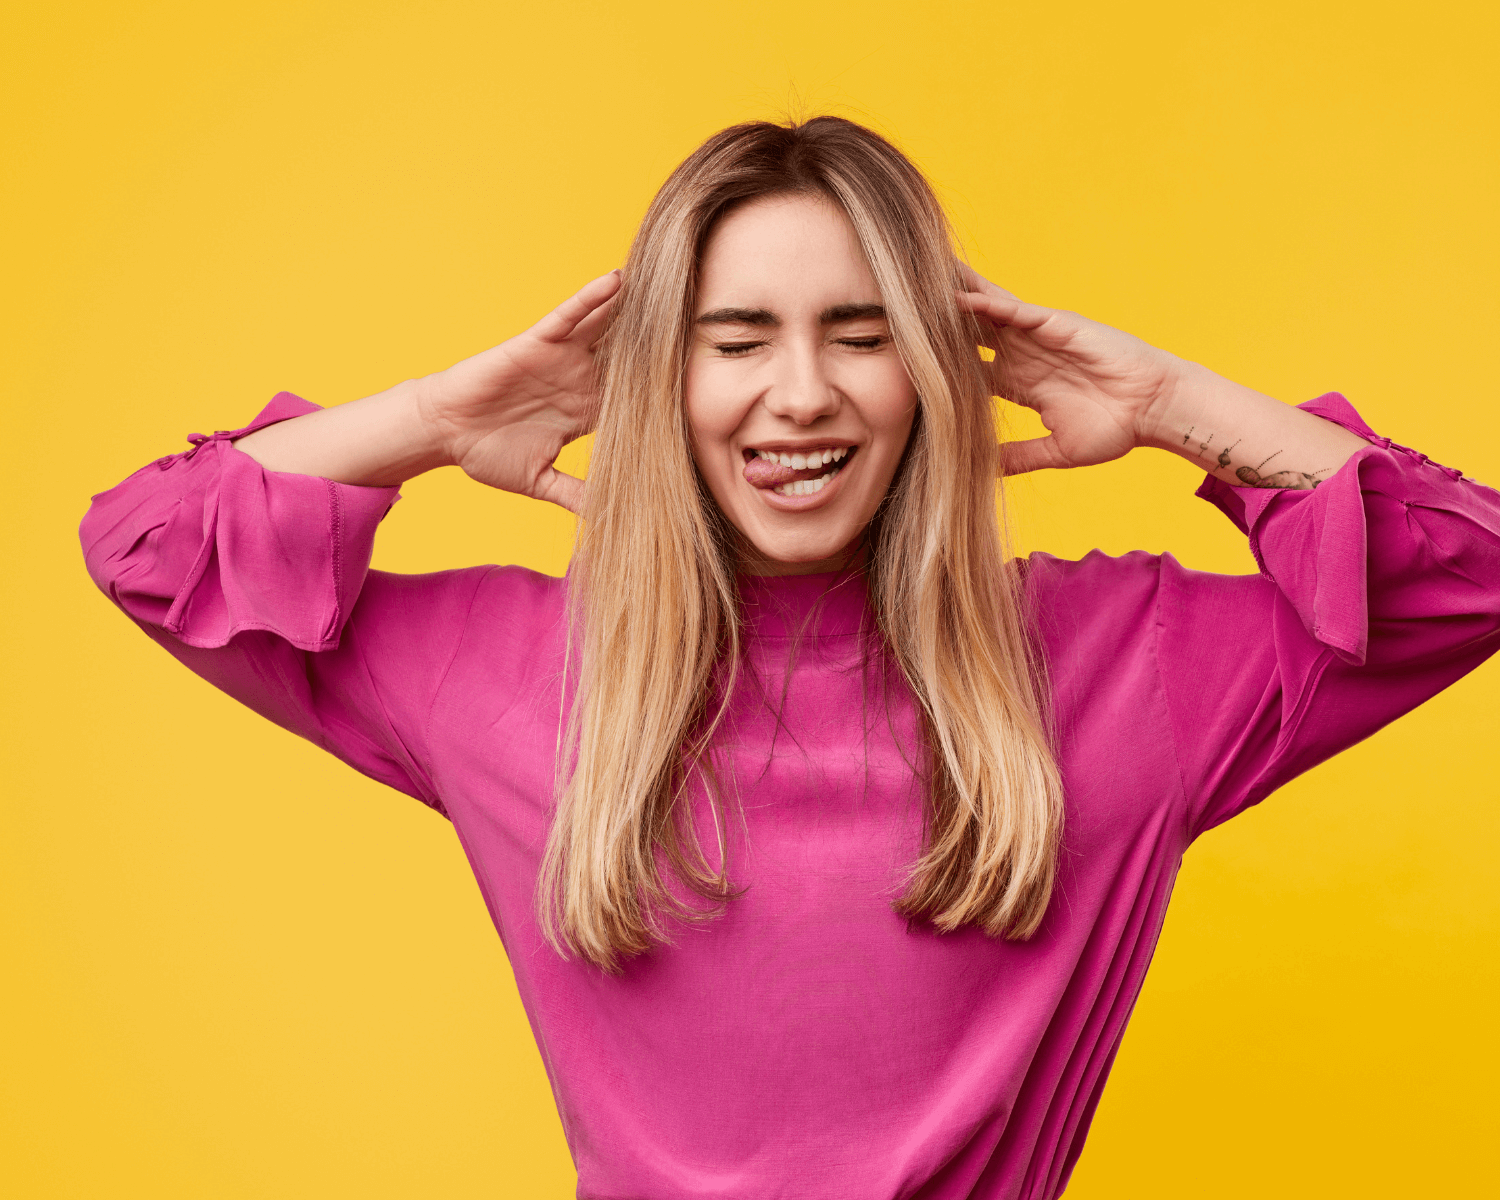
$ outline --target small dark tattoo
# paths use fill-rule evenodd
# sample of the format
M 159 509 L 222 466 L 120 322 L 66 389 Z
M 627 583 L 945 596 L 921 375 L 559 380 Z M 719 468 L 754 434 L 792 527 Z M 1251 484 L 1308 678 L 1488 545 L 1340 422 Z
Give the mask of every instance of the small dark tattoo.
M 1212 443 L 1214 435 L 1210 432 L 1198 445 L 1196 457 L 1200 458 L 1204 457 L 1209 446 Z M 1191 437 L 1192 430 L 1191 428 L 1184 440 L 1185 445 Z
M 1257 468 L 1242 466 L 1235 471 L 1236 477 L 1247 486 L 1265 489 L 1309 490 L 1317 487 L 1323 481 L 1317 477 L 1332 469 L 1327 468 L 1311 473 L 1289 470 L 1262 476 Z

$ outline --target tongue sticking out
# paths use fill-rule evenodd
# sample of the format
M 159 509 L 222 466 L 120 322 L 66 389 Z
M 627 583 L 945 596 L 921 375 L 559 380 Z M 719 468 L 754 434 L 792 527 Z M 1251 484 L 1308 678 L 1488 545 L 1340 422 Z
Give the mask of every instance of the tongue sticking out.
M 792 481 L 815 479 L 840 467 L 843 463 L 830 463 L 799 470 L 757 457 L 751 459 L 744 468 L 743 477 L 751 486 L 761 489 L 770 489 Z

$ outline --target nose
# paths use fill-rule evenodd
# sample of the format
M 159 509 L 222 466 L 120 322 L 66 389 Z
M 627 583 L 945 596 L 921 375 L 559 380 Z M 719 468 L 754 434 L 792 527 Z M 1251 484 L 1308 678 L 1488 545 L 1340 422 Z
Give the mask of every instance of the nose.
M 835 415 L 840 409 L 842 396 L 829 377 L 817 350 L 809 347 L 798 347 L 778 356 L 778 371 L 770 389 L 763 395 L 762 402 L 769 413 L 803 426 L 811 425 L 821 418 Z

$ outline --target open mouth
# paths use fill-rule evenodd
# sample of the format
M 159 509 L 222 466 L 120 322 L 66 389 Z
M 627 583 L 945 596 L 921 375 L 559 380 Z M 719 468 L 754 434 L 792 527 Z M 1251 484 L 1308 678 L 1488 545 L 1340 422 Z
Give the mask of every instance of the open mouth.
M 852 459 L 858 448 L 854 446 L 828 446 L 796 451 L 783 451 L 748 449 L 744 452 L 746 463 L 743 476 L 751 486 L 789 497 L 813 495 L 822 490 Z

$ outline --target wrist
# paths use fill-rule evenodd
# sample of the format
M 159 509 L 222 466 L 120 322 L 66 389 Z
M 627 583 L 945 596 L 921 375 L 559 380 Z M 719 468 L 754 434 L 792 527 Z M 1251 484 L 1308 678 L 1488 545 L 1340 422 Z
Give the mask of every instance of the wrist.
M 1172 356 L 1164 371 L 1162 384 L 1155 398 L 1139 415 L 1136 425 L 1136 445 L 1176 451 L 1186 430 L 1201 424 L 1205 418 L 1205 408 L 1215 391 L 1215 384 L 1225 382 L 1212 371 L 1198 363 Z
M 400 395 L 400 402 L 406 410 L 414 441 L 434 467 L 455 465 L 460 462 L 463 450 L 460 446 L 460 432 L 453 422 L 442 415 L 450 409 L 446 399 L 451 386 L 445 370 L 406 381 L 391 391 Z
M 396 487 L 413 477 L 452 463 L 446 442 L 428 416 L 422 379 L 411 379 L 397 384 L 382 393 L 328 410 L 331 417 L 343 417 L 347 423 L 341 428 L 341 480 L 345 482 Z

